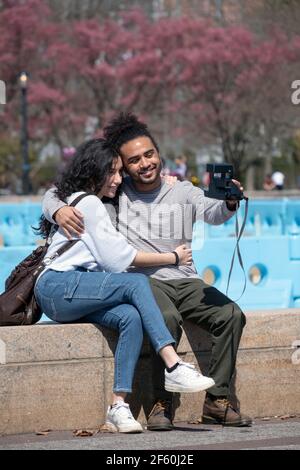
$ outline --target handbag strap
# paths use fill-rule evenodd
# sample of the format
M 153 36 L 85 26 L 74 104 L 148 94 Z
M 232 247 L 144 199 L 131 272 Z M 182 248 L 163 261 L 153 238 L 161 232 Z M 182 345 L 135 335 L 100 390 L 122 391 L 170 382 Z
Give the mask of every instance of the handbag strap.
M 92 193 L 84 193 L 75 198 L 71 204 L 68 205 L 71 207 L 73 207 L 77 205 L 81 200 L 87 196 L 92 195 L 96 195 Z

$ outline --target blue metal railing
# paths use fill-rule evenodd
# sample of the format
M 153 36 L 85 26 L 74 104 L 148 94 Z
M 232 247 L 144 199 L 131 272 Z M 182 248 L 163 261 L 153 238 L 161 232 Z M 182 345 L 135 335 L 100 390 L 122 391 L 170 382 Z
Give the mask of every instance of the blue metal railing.
M 290 200 L 285 198 L 280 200 L 254 200 L 249 202 L 249 208 L 248 219 L 240 246 L 248 280 L 246 291 L 238 303 L 245 309 L 300 307 L 300 200 Z M 32 251 L 39 237 L 32 232 L 31 226 L 37 226 L 41 210 L 41 205 L 37 203 L 23 203 L 21 204 L 0 204 L 0 235 L 4 246 L 0 248 L 0 293 L 3 289 L 5 280 L 15 265 Z M 200 244 L 198 238 L 202 234 L 199 223 L 194 226 L 193 253 L 195 264 L 200 275 L 210 271 L 215 287 L 225 292 L 230 263 L 235 244 L 235 217 L 220 226 L 204 226 L 204 238 Z M 234 299 L 238 299 L 243 287 L 243 273 L 236 261 L 232 275 L 229 292 L 229 296 Z M 242 221 L 244 213 L 244 207 L 242 203 L 238 218 Z M 256 273 L 253 277 L 250 272 Z

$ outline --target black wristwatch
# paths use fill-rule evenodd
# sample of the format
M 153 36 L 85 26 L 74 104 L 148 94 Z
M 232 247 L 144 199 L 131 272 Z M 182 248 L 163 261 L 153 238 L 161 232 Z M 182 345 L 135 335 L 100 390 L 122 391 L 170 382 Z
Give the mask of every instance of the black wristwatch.
M 176 266 L 178 266 L 180 261 L 178 253 L 175 251 L 171 252 L 175 255 L 176 260 L 174 264 Z

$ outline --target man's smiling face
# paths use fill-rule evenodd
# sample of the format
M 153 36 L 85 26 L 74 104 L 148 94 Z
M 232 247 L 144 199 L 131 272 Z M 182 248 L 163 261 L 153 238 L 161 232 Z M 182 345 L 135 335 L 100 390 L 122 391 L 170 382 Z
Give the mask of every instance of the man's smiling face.
M 120 149 L 120 153 L 122 158 L 125 171 L 130 175 L 138 189 L 145 190 L 150 190 L 156 187 L 160 184 L 161 160 L 158 151 L 150 138 L 146 136 L 142 136 L 131 140 L 122 145 Z

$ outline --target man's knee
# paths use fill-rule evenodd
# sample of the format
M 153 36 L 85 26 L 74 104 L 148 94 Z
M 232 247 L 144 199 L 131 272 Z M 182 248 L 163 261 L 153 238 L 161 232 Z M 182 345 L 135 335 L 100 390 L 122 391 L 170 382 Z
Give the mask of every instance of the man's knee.
M 243 327 L 246 323 L 246 318 L 244 314 L 240 308 L 236 303 L 232 302 L 225 305 L 224 305 L 219 314 L 216 318 L 217 323 L 221 320 L 224 324 L 228 323 L 232 323 L 238 326 L 238 325 Z
M 234 303 L 229 304 L 227 310 L 227 315 L 235 325 L 243 328 L 245 326 L 246 322 L 246 317 L 242 310 L 241 309 L 237 304 L 233 302 Z
M 242 310 L 241 309 L 237 304 L 234 304 L 233 309 L 234 314 L 234 318 L 237 323 L 241 324 L 242 327 L 244 327 L 246 323 L 246 317 Z

